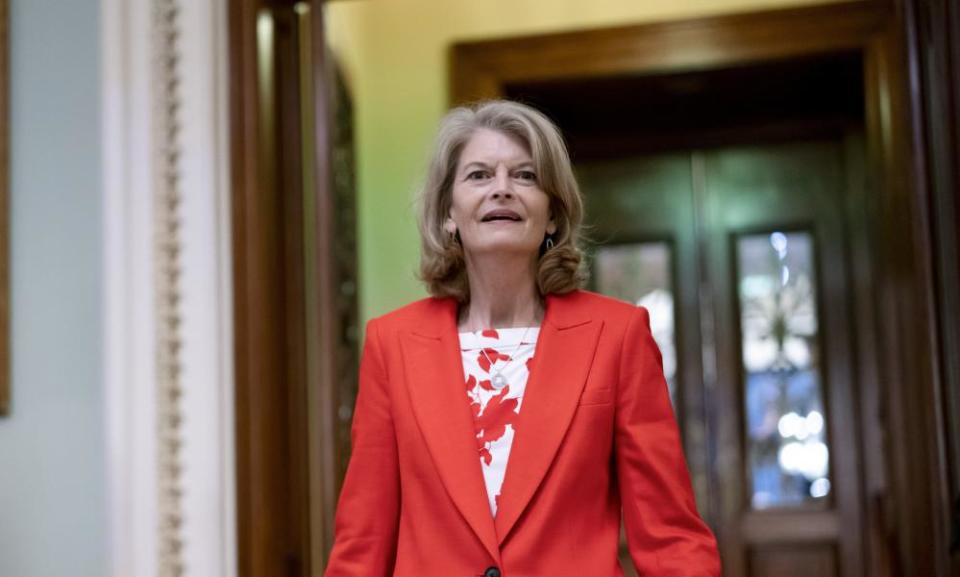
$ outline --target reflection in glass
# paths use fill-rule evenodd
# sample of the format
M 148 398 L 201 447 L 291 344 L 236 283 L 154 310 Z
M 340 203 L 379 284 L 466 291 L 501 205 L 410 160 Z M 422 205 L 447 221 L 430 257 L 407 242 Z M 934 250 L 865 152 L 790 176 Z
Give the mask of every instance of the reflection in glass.
M 774 233 L 739 237 L 737 247 L 739 271 L 738 288 L 741 315 L 742 356 L 745 378 L 747 456 L 752 488 L 752 507 L 757 508 L 798 505 L 824 498 L 830 493 L 829 452 L 826 437 L 826 416 L 823 403 L 812 237 L 809 233 Z
M 602 246 L 597 249 L 594 261 L 594 276 L 597 292 L 646 307 L 650 313 L 651 330 L 662 355 L 664 372 L 675 408 L 677 360 L 675 339 L 674 298 L 671 275 L 672 267 L 672 247 L 666 242 L 644 242 L 638 243 Z

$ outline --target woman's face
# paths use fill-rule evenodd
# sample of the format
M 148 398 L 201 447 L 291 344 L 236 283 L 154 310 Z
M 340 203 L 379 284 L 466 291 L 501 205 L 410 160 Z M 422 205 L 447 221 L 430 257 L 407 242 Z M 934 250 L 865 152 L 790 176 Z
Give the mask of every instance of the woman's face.
M 540 187 L 539 178 L 532 157 L 524 144 L 512 136 L 490 129 L 478 129 L 462 150 L 454 177 L 450 214 L 444 225 L 448 233 L 458 232 L 465 252 L 469 255 L 492 254 L 525 254 L 535 259 L 546 234 L 553 234 L 557 229 L 550 213 L 550 198 Z

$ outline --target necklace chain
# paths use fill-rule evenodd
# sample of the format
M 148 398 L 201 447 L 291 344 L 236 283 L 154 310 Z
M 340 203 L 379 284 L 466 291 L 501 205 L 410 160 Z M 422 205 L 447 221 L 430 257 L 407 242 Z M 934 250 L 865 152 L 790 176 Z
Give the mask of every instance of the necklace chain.
M 510 364 L 514 361 L 517 350 L 518 351 L 531 327 L 527 326 L 516 345 L 512 348 L 509 359 L 501 369 L 496 369 L 493 362 L 488 355 L 486 351 L 486 347 L 481 346 L 481 352 L 486 359 L 494 373 L 491 380 L 493 386 L 497 389 L 501 389 L 507 384 L 503 373 Z

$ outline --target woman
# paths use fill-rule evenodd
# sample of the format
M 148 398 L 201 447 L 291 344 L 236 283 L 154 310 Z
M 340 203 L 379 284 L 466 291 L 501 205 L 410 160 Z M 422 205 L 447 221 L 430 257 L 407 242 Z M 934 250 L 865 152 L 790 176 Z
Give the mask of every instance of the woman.
M 697 513 L 657 349 L 645 309 L 581 290 L 580 255 L 577 244 L 583 206 L 559 130 L 539 112 L 515 102 L 496 101 L 453 110 L 443 120 L 420 204 L 421 276 L 432 295 L 368 323 L 353 428 L 353 452 L 337 510 L 335 541 L 326 577 L 458 577 L 623 576 L 617 557 L 621 517 L 625 525 L 630 554 L 642 576 L 711 577 L 721 574 L 714 538 Z

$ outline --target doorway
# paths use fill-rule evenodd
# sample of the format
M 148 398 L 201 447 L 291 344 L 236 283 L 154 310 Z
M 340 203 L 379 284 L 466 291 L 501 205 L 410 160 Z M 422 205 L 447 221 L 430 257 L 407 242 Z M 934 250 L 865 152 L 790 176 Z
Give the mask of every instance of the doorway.
M 810 575 L 841 576 L 921 574 L 923 561 L 904 561 L 890 544 L 911 530 L 891 524 L 888 504 L 893 493 L 884 438 L 891 430 L 880 413 L 900 384 L 880 376 L 884 361 L 878 353 L 885 321 L 878 318 L 873 291 L 888 273 L 873 260 L 882 240 L 873 234 L 883 220 L 871 206 L 897 194 L 891 171 L 910 157 L 908 151 L 882 139 L 882 132 L 903 130 L 895 114 L 878 117 L 878 101 L 887 99 L 895 105 L 900 83 L 889 58 L 896 45 L 884 7 L 876 3 L 861 3 L 455 45 L 452 55 L 453 102 L 504 96 L 530 102 L 550 115 L 566 134 L 586 200 L 593 288 L 648 306 L 661 348 L 701 512 L 717 533 L 726 575 L 733 577 Z
M 664 358 L 664 367 L 685 442 L 701 513 L 718 532 L 728 575 L 774 576 L 806 575 L 863 576 L 860 493 L 863 482 L 857 445 L 856 383 L 848 251 L 862 191 L 863 157 L 862 62 L 852 53 L 700 72 L 579 81 L 507 85 L 507 96 L 532 103 L 556 119 L 567 134 L 585 201 L 593 290 L 646 306 Z

